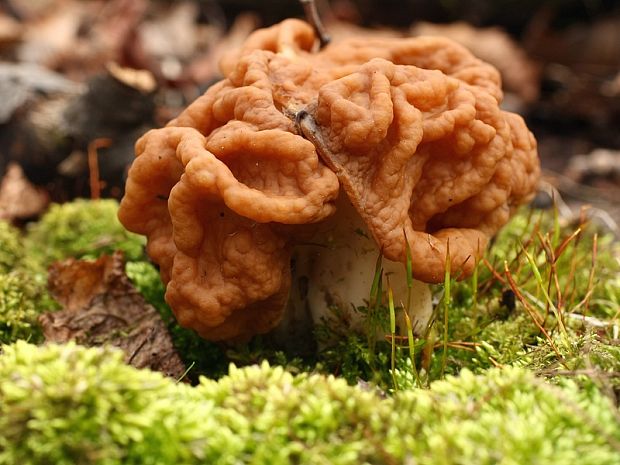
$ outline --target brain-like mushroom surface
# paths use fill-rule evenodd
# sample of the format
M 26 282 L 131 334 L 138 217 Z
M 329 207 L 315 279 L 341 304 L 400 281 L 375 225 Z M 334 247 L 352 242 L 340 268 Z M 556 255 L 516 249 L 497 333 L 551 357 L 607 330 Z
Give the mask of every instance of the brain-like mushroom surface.
M 536 142 L 520 117 L 499 109 L 502 96 L 498 72 L 455 43 L 442 38 L 376 39 L 349 39 L 314 52 L 315 37 L 311 26 L 296 19 L 251 34 L 242 48 L 226 56 L 220 63 L 224 77 L 164 128 L 150 131 L 136 143 L 136 158 L 130 170 L 119 216 L 125 227 L 148 237 L 148 253 L 160 267 L 162 279 L 167 283 L 166 298 L 180 323 L 213 340 L 241 339 L 270 330 L 280 321 L 289 295 L 291 254 L 295 244 L 312 237 L 312 226 L 338 214 L 336 203 L 340 190 L 346 194 L 387 259 L 404 262 L 409 244 L 416 278 L 429 283 L 443 280 L 448 252 L 454 276 L 468 277 L 490 238 L 534 191 L 539 173 Z

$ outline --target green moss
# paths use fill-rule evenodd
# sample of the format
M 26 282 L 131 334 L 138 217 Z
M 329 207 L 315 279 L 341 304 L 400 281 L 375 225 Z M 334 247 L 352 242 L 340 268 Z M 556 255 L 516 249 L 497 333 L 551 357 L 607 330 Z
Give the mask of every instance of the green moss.
M 460 376 L 433 383 L 430 390 L 417 395 L 406 394 L 397 398 L 396 408 L 399 412 L 394 422 L 397 430 L 407 430 L 407 418 L 419 418 L 423 426 L 406 437 L 407 449 L 420 456 L 418 463 L 440 464 L 465 463 L 485 464 L 568 463 L 598 463 L 615 464 L 620 463 L 618 452 L 619 423 L 617 418 L 618 412 L 595 388 L 581 392 L 572 382 L 565 381 L 559 386 L 552 386 L 534 377 L 530 371 L 516 368 L 492 369 L 477 376 L 466 370 L 461 371 Z
M 147 302 L 154 306 L 167 321 L 173 317 L 164 297 L 165 291 L 165 287 L 162 282 L 158 270 L 151 263 L 142 261 L 130 262 L 126 263 L 125 270 L 127 275 L 135 287 L 140 292 Z
M 278 367 L 254 366 L 232 370 L 218 381 L 204 379 L 197 388 L 177 383 L 153 372 L 136 370 L 123 364 L 121 354 L 104 349 L 87 349 L 73 345 L 37 347 L 21 342 L 3 348 L 4 353 L 0 358 L 0 396 L 0 463 L 49 464 L 190 464 L 207 463 L 230 464 L 289 464 L 293 463 L 358 464 L 418 463 L 422 465 L 558 463 L 619 464 L 620 429 L 615 406 L 593 386 L 581 391 L 568 380 L 552 386 L 520 368 L 492 369 L 479 376 L 463 369 L 460 376 L 433 383 L 429 390 L 406 390 L 386 399 L 374 391 L 350 386 L 342 379 L 309 374 L 294 376 Z
M 541 340 L 537 346 L 528 352 L 526 357 L 521 360 L 521 365 L 535 372 L 554 380 L 569 377 L 584 386 L 595 384 L 609 393 L 620 393 L 620 347 L 617 343 L 617 339 L 613 339 L 606 335 L 604 330 L 591 328 L 584 328 L 580 331 L 575 331 L 567 344 L 563 343 L 560 338 L 553 339 L 554 347 L 549 340 Z
M 37 320 L 37 315 L 59 307 L 47 293 L 47 266 L 54 261 L 70 257 L 83 258 L 90 258 L 119 249 L 124 251 L 128 259 L 144 259 L 142 238 L 125 231 L 116 216 L 118 205 L 114 200 L 89 201 L 84 199 L 61 205 L 53 205 L 40 221 L 30 226 L 26 239 L 21 237 L 19 231 L 4 222 L 0 222 L 0 341 L 5 343 L 24 338 L 36 342 L 41 341 L 42 335 Z
M 0 220 L 0 273 L 7 273 L 16 267 L 24 258 L 24 249 L 21 242 L 19 231 L 8 223 L 4 221 Z
M 55 305 L 46 291 L 46 276 L 41 266 L 28 255 L 18 230 L 5 222 L 0 221 L 0 343 L 7 343 L 21 339 L 26 339 L 37 343 L 43 338 L 37 320 L 38 315 L 43 311 L 51 308 Z
M 496 237 L 488 256 L 488 264 L 479 266 L 478 288 L 474 288 L 471 280 L 452 282 L 452 299 L 448 317 L 448 347 L 445 366 L 442 359 L 443 345 L 441 340 L 429 364 L 429 379 L 439 379 L 443 373 L 458 373 L 463 367 L 479 372 L 490 367 L 507 365 L 534 366 L 535 353 L 544 353 L 545 357 L 558 358 L 556 351 L 564 358 L 577 360 L 585 354 L 574 354 L 574 348 L 580 346 L 583 336 L 592 330 L 580 316 L 586 314 L 604 327 L 613 328 L 618 309 L 620 270 L 618 243 L 609 234 L 605 235 L 593 225 L 586 223 L 561 226 L 552 212 L 530 213 L 522 212 Z M 440 339 L 444 333 L 443 310 L 440 304 L 434 327 Z M 538 314 L 543 330 L 535 323 L 532 313 Z M 605 370 L 593 359 L 594 370 Z M 564 323 L 559 325 L 556 311 Z M 513 280 L 516 291 L 512 287 L 509 277 Z M 554 343 L 554 351 L 549 341 L 549 337 Z M 489 270 L 489 266 L 495 269 L 495 274 Z
M 38 316 L 42 310 L 42 290 L 40 286 L 30 281 L 28 276 L 18 272 L 0 274 L 0 343 L 9 343 L 22 338 L 34 342 L 41 342 L 42 334 L 37 321 Z
M 215 434 L 219 435 L 221 445 L 228 446 L 234 451 L 233 444 L 226 444 L 225 426 L 213 420 L 213 403 L 192 401 L 185 385 L 176 385 L 157 373 L 135 370 L 123 363 L 122 353 L 99 349 L 83 349 L 73 345 L 39 348 L 19 342 L 15 347 L 6 347 L 0 362 L 0 377 L 7 381 L 0 389 L 0 464 L 140 464 L 197 463 L 197 458 L 203 458 L 207 438 Z
M 31 252 L 46 266 L 54 261 L 71 257 L 78 258 L 95 258 L 103 254 L 110 254 L 117 250 L 122 250 L 129 261 L 145 259 L 143 248 L 144 244 L 144 237 L 127 232 L 117 218 L 118 203 L 113 199 L 92 200 L 79 199 L 69 203 L 52 205 L 45 215 L 29 229 L 27 236 L 28 246 Z

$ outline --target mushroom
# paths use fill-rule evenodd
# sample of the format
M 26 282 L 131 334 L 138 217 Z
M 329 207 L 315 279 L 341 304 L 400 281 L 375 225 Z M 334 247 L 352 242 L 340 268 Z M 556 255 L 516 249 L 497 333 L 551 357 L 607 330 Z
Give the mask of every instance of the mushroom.
M 118 217 L 129 230 L 148 236 L 147 251 L 156 263 L 167 286 L 166 298 L 181 325 L 192 328 L 209 340 L 239 340 L 276 327 L 289 303 L 291 280 L 304 274 L 309 280 L 308 293 L 292 292 L 302 307 L 326 307 L 324 287 L 330 283 L 345 283 L 338 290 L 341 301 L 357 302 L 369 293 L 366 285 L 379 251 L 386 257 L 386 266 L 402 272 L 393 282 L 395 289 L 402 288 L 404 263 L 410 249 L 415 279 L 429 283 L 443 281 L 448 249 L 452 273 L 459 278 L 470 276 L 490 237 L 507 221 L 514 209 L 532 196 L 540 171 L 535 140 L 519 116 L 500 110 L 502 95 L 498 72 L 452 41 L 437 37 L 394 39 L 347 39 L 314 52 L 315 35 L 311 26 L 299 20 L 289 20 L 251 34 L 241 49 L 226 55 L 220 64 L 224 77 L 164 128 L 149 131 L 136 143 L 136 158 L 130 170 Z M 372 245 L 370 253 L 359 253 L 363 243 Z M 290 265 L 293 252 L 296 256 L 295 277 Z M 310 308 L 316 315 L 325 309 Z

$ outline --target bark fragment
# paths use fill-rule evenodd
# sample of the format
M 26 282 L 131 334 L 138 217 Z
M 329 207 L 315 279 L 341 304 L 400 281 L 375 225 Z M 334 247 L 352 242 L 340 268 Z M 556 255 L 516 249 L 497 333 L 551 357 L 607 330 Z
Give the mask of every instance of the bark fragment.
M 63 307 L 61 311 L 45 313 L 40 319 L 46 341 L 62 343 L 72 340 L 87 346 L 92 346 L 108 344 L 121 348 L 125 353 L 126 362 L 138 368 L 148 368 L 159 371 L 178 379 L 186 372 L 183 363 L 174 348 L 166 326 L 155 309 L 145 301 L 133 286 L 124 272 L 124 262 L 122 253 L 118 252 L 111 256 L 104 256 L 94 261 L 69 259 L 52 265 L 49 271 L 48 285 L 52 294 Z

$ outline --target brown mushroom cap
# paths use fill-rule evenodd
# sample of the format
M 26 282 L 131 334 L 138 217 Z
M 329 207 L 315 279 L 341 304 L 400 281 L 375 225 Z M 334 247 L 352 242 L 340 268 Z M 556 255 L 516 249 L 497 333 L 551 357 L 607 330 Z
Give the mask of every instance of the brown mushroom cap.
M 216 340 L 243 338 L 268 331 L 278 323 L 289 295 L 291 249 L 309 227 L 333 214 L 340 183 L 388 259 L 404 262 L 407 240 L 412 252 L 415 278 L 428 282 L 442 281 L 448 247 L 453 271 L 460 278 L 470 274 L 490 235 L 505 223 L 516 206 L 528 199 L 535 187 L 539 169 L 534 138 L 518 116 L 502 111 L 498 73 L 455 43 L 439 38 L 348 40 L 313 53 L 314 36 L 309 24 L 289 19 L 276 26 L 253 33 L 242 49 L 229 55 L 220 63 L 226 78 L 212 87 L 165 128 L 151 131 L 138 141 L 119 215 L 126 228 L 148 236 L 148 252 L 161 269 L 162 278 L 167 284 L 166 298 L 182 325 L 196 329 L 204 338 Z

